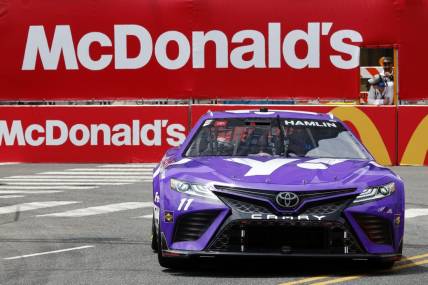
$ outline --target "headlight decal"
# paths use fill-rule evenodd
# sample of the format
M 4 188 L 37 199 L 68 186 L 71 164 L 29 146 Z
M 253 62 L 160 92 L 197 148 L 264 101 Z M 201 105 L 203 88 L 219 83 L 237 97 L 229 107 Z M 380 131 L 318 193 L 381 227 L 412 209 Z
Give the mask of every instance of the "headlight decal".
M 210 186 L 202 184 L 188 182 L 175 179 L 172 178 L 170 181 L 170 187 L 171 189 L 181 193 L 184 193 L 189 195 L 203 197 L 218 200 L 217 196 L 210 190 Z
M 357 196 L 353 202 L 354 204 L 359 203 L 371 201 L 381 199 L 389 196 L 394 193 L 396 189 L 394 184 L 396 183 L 392 182 L 385 185 L 366 188 L 362 193 Z

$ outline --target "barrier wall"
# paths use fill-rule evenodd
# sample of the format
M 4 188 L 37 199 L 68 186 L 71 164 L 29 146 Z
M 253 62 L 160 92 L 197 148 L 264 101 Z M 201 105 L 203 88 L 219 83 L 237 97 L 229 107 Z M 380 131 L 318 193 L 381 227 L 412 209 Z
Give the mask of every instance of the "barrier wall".
M 428 165 L 428 106 L 400 106 L 398 109 L 398 152 L 399 160 L 401 165 Z
M 201 115 L 209 111 L 237 109 L 256 109 L 261 106 L 235 105 L 204 105 L 180 106 L 63 106 L 0 106 L 0 162 L 158 162 L 166 150 L 183 142 L 187 133 Z M 427 153 L 428 147 L 428 106 L 405 106 L 397 108 L 393 106 L 300 106 L 289 105 L 285 106 L 268 106 L 269 109 L 286 109 L 319 112 L 330 112 L 345 122 L 369 150 L 379 163 L 386 165 L 428 165 Z
M 26 107 L 0 107 L 0 161 L 36 162 L 158 162 L 168 148 L 179 145 L 185 138 L 188 128 L 188 106 L 164 106 L 160 107 L 148 106 L 133 106 L 83 107 L 30 106 Z
M 105 1 L 3 0 L 0 4 L 0 100 L 62 100 L 168 98 L 267 98 L 314 98 L 314 94 L 323 99 L 339 98 L 356 99 L 359 93 L 359 47 L 393 47 L 399 49 L 400 98 L 408 101 L 427 97 L 428 85 L 414 83 L 415 74 L 423 74 L 428 61 L 425 55 L 428 39 L 420 30 L 428 26 L 428 2 L 420 0 L 366 0 L 354 1 L 332 0 L 271 0 L 267 5 L 258 1 L 236 0 L 166 0 L 150 1 L 139 0 Z

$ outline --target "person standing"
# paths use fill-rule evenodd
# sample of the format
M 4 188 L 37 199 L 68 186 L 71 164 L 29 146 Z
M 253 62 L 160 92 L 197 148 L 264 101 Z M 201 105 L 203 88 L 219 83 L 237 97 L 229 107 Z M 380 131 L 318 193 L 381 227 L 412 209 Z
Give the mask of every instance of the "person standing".
M 368 104 L 377 105 L 393 105 L 393 82 L 385 78 L 380 75 L 376 75 L 375 77 L 369 80 L 371 86 L 368 93 Z

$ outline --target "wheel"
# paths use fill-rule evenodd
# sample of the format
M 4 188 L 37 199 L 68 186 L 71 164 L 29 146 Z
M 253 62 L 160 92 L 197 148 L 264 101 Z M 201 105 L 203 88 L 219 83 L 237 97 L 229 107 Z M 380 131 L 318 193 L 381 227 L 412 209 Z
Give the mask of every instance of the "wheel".
M 153 251 L 157 251 L 158 250 L 158 246 L 157 235 L 156 229 L 154 216 L 153 215 L 152 222 L 152 226 L 151 243 L 151 247 Z
M 160 228 L 160 223 L 159 225 L 157 233 L 156 231 L 157 245 L 157 249 L 158 261 L 161 266 L 166 268 L 173 269 L 186 269 L 190 267 L 190 261 L 184 258 L 176 258 L 166 257 L 162 256 L 162 250 Z

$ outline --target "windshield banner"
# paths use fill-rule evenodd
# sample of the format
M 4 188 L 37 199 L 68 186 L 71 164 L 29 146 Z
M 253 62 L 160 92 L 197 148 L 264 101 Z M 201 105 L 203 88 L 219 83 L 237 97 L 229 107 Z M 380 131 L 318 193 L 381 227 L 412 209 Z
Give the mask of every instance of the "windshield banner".
M 393 106 L 385 106 L 381 107 L 373 106 L 335 106 L 331 105 L 319 106 L 275 105 L 269 106 L 263 105 L 259 106 L 237 105 L 192 105 L 192 124 L 195 124 L 202 115 L 209 111 L 232 110 L 246 110 L 250 109 L 255 110 L 266 107 L 270 110 L 291 110 L 309 112 L 331 113 L 346 123 L 347 125 L 367 148 L 380 164 L 389 165 L 394 165 L 396 162 L 396 108 Z M 307 125 L 311 123 L 293 120 L 289 120 L 288 124 Z M 318 126 L 328 126 L 323 124 Z

